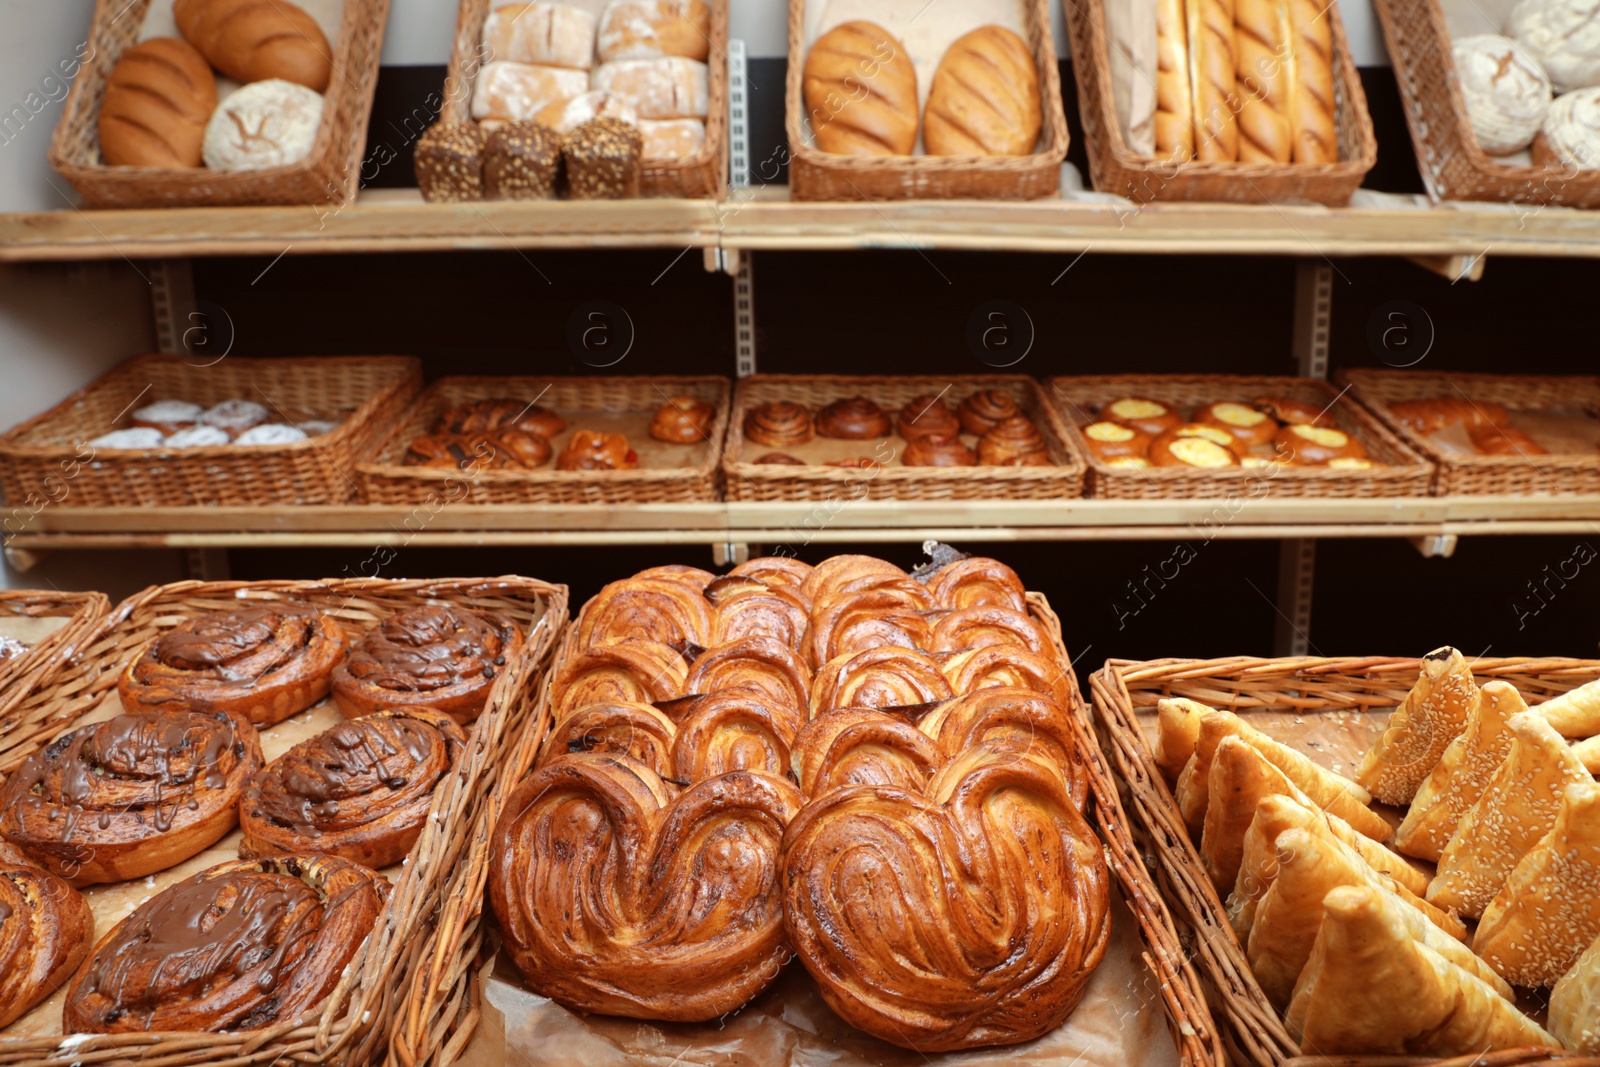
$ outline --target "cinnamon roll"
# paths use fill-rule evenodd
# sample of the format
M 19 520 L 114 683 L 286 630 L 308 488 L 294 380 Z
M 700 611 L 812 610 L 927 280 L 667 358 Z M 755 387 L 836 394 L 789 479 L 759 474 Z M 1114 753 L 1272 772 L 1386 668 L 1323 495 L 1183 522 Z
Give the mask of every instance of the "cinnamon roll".
M 834 400 L 820 409 L 814 419 L 816 434 L 825 437 L 854 440 L 863 440 L 890 436 L 891 425 L 888 415 L 872 400 L 859 396 Z
M 482 713 L 495 681 L 521 650 L 524 638 L 513 621 L 496 613 L 469 611 L 445 605 L 428 605 L 390 616 L 373 628 L 353 647 L 346 661 L 333 672 L 332 691 L 341 713 L 352 719 L 387 708 L 432 708 L 465 725 Z
M 387 883 L 374 872 L 342 858 L 310 854 L 235 861 L 218 865 L 182 881 L 146 900 L 105 936 L 69 986 L 63 1010 L 63 1029 L 69 1033 L 126 1033 L 156 1031 L 233 1031 L 262 1029 L 306 1015 L 332 991 L 374 927 L 390 891 Z
M 992 558 L 974 556 L 956 560 L 938 569 L 927 581 L 934 599 L 941 606 L 952 609 L 960 609 L 989 606 L 1006 608 L 1025 614 L 1027 610 L 1025 590 L 1020 579 L 1012 568 Z
M 908 577 L 905 571 L 887 561 L 864 555 L 843 554 L 830 557 L 814 567 L 802 582 L 802 592 L 812 600 L 813 604 L 818 603 L 827 594 L 862 589 L 889 581 L 898 581 Z
M 708 649 L 695 660 L 686 683 L 687 692 L 694 694 L 705 694 L 736 688 L 758 692 L 772 706 L 806 708 L 812 681 L 811 672 L 799 656 L 785 644 L 772 638 L 757 636 L 744 638 Z
M 506 954 L 536 992 L 575 1010 L 649 1019 L 704 1022 L 737 1009 L 771 984 L 790 954 L 785 941 L 779 879 L 779 851 L 785 828 L 801 807 L 802 796 L 788 779 L 737 770 L 679 789 L 636 761 L 618 756 L 569 756 L 538 769 L 509 796 L 489 846 L 488 898 L 503 931 Z
M 1056 777 L 1038 759 L 993 752 L 979 745 L 942 768 L 921 791 L 882 785 L 846 785 L 810 801 L 789 827 L 784 856 L 784 914 L 792 945 L 826 1001 L 846 1022 L 886 1041 L 924 1053 L 1023 1042 L 1055 1029 L 1075 1007 L 1106 948 L 1109 932 L 1108 874 L 1100 843 Z
M 90 908 L 81 894 L 56 875 L 21 861 L 22 857 L 0 844 L 0 1028 L 8 1025 L 52 994 L 75 971 L 92 945 L 94 921 Z
M 428 814 L 433 791 L 460 759 L 468 735 L 449 716 L 423 707 L 386 709 L 340 724 L 294 746 L 251 778 L 240 802 L 240 822 L 244 837 L 241 857 L 312 852 L 339 857 L 376 869 L 400 862 L 415 844 Z
M 690 444 L 708 440 L 716 415 L 715 405 L 691 396 L 671 396 L 654 413 L 648 432 L 652 438 L 666 442 Z
M 942 663 L 943 673 L 956 694 L 965 695 L 981 689 L 1001 687 L 1026 689 L 1051 698 L 1063 706 L 1069 705 L 1072 698 L 1070 684 L 1064 669 L 1052 657 L 1035 653 L 1018 646 L 1006 644 L 992 644 L 956 652 Z
M 631 448 L 625 436 L 617 433 L 579 430 L 574 433 L 557 459 L 557 469 L 565 471 L 628 470 L 638 469 L 639 464 L 637 453 Z
M 1014 397 L 1003 389 L 988 389 L 975 392 L 962 401 L 958 408 L 959 422 L 965 432 L 981 437 L 1005 420 L 1023 414 Z
M 837 708 L 820 714 L 799 730 L 792 757 L 793 768 L 806 797 L 814 798 L 843 785 L 890 786 L 920 792 L 944 761 L 934 740 L 903 717 L 883 711 L 860 708 Z
M 539 405 L 518 400 L 501 398 L 467 402 L 448 409 L 434 422 L 433 433 L 474 434 L 509 428 L 522 430 L 550 439 L 563 431 L 567 425 L 565 419 L 555 412 Z
M 646 704 L 617 702 L 592 704 L 575 709 L 560 717 L 545 740 L 536 767 L 542 767 L 572 754 L 585 753 L 627 756 L 639 762 L 664 779 L 677 779 L 675 747 L 679 728 L 666 714 Z
M 248 721 L 225 712 L 166 709 L 131 712 L 63 734 L 25 760 L 0 788 L 0 833 L 31 861 L 77 886 L 125 880 L 161 871 L 206 849 L 235 826 L 243 787 L 262 763 L 258 735 Z
M 584 649 L 639 638 L 680 646 L 686 642 L 703 647 L 710 643 L 712 624 L 712 606 L 702 593 L 681 582 L 660 578 L 636 578 L 608 583 L 584 610 L 578 622 L 577 648 Z
M 797 653 L 803 650 L 809 625 L 809 604 L 795 588 L 780 586 L 772 587 L 755 579 L 728 576 L 707 587 L 707 597 L 715 604 L 711 640 L 715 646 L 750 637 L 768 637 L 779 641 Z
M 934 624 L 930 652 L 952 652 L 968 648 L 992 645 L 1018 646 L 1036 654 L 1049 654 L 1050 644 L 1042 629 L 1026 614 L 1008 608 L 981 606 L 950 611 Z
M 1021 414 L 1001 421 L 981 437 L 978 443 L 978 462 L 984 465 L 1009 466 L 1048 466 L 1052 464 L 1046 443 L 1033 421 Z
M 785 448 L 804 443 L 813 438 L 813 418 L 804 406 L 785 401 L 774 401 L 757 405 L 747 413 L 744 424 L 744 435 L 755 443 L 773 448 Z
M 977 458 L 974 452 L 957 437 L 931 434 L 915 438 L 907 442 L 901 456 L 902 463 L 907 466 L 942 467 L 969 466 L 975 465 Z
M 900 410 L 896 424 L 896 431 L 903 440 L 910 441 L 918 437 L 934 434 L 953 437 L 961 433 L 961 423 L 955 413 L 934 394 L 923 394 L 912 399 Z
M 925 647 L 931 635 L 930 623 L 922 614 L 935 606 L 933 594 L 923 583 L 905 577 L 862 590 L 849 590 L 825 596 L 815 607 L 812 614 L 809 653 L 812 664 L 825 664 L 841 654 L 859 652 L 878 645 L 891 644 L 914 648 Z
M 807 577 L 813 570 L 812 566 L 792 557 L 778 556 L 753 558 L 729 571 L 729 576 L 754 578 L 774 587 L 781 586 L 800 590 Z M 810 594 L 805 594 L 807 601 L 811 600 Z
M 551 691 L 552 712 L 558 720 L 571 710 L 591 704 L 620 703 L 653 704 L 682 697 L 686 693 L 687 667 L 681 654 L 669 645 L 652 640 L 634 639 L 573 652 L 566 659 L 553 681 Z
M 170 708 L 234 713 L 258 725 L 272 725 L 317 703 L 329 693 L 331 674 L 343 659 L 348 638 L 344 627 L 333 617 L 304 606 L 283 602 L 269 602 L 190 618 L 155 639 L 128 665 L 117 683 L 122 706 L 130 711 Z
M 950 698 L 953 694 L 936 661 L 923 651 L 886 645 L 850 656 L 838 656 L 816 672 L 809 709 L 814 717 L 827 710 L 842 707 L 886 708 L 922 705 Z

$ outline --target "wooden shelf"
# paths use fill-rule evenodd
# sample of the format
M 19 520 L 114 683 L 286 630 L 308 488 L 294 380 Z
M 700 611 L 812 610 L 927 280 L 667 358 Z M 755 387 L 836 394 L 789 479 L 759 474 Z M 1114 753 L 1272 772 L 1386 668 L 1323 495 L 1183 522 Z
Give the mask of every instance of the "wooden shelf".
M 1544 256 L 1600 257 L 1600 212 L 1524 205 L 1456 204 L 1430 205 L 1420 198 L 1361 192 L 1348 208 L 1177 203 L 1144 206 L 1088 192 L 1034 202 L 933 201 L 794 203 L 783 186 L 730 192 L 728 200 L 543 201 L 427 204 L 412 190 L 374 190 L 341 211 L 310 206 L 106 211 L 65 210 L 0 216 L 0 261 L 494 249 L 634 247 L 720 247 L 733 251 L 886 248 L 1001 250 L 1048 252 L 1273 254 L 1310 256 L 1405 255 L 1421 257 Z

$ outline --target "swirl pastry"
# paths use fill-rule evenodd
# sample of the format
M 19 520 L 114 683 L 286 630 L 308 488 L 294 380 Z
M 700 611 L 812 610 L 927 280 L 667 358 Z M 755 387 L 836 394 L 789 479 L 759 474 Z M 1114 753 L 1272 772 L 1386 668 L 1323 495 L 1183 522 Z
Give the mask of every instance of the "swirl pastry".
M 332 687 L 337 705 L 346 718 L 355 718 L 388 708 L 431 708 L 465 725 L 481 715 L 492 687 L 508 662 L 520 653 L 524 638 L 513 621 L 495 613 L 469 611 L 444 605 L 430 605 L 390 616 L 366 634 L 352 649 L 347 660 L 334 671 Z
M 840 656 L 828 662 L 815 676 L 810 705 L 812 717 L 832 708 L 857 707 L 878 709 L 922 705 L 950 698 L 953 694 L 936 661 L 922 651 L 885 644 L 851 656 Z
M 22 862 L 9 850 L 0 845 L 0 1028 L 8 1025 L 53 993 L 78 968 L 92 943 L 94 922 L 91 910 L 80 893 L 54 874 Z
M 814 567 L 802 582 L 801 591 L 815 604 L 821 601 L 826 594 L 867 588 L 888 581 L 904 579 L 908 577 L 905 571 L 887 561 L 865 555 L 844 554 L 831 557 Z
M 263 1029 L 309 1013 L 331 992 L 371 931 L 388 896 L 389 885 L 374 872 L 349 861 L 330 856 L 303 855 L 235 861 L 210 868 L 147 899 L 103 938 L 69 987 L 63 1011 L 63 1029 L 69 1033 L 126 1033 L 152 1031 L 234 1031 Z
M 1024 586 L 1014 570 L 996 559 L 974 556 L 956 560 L 941 567 L 928 580 L 928 586 L 936 602 L 943 607 L 961 609 L 987 606 L 1008 608 L 1019 613 L 1027 613 L 1027 604 Z
M 570 710 L 591 704 L 612 703 L 635 703 L 652 704 L 679 698 L 686 693 L 687 667 L 681 654 L 670 646 L 653 640 L 635 639 L 592 648 L 570 654 L 552 683 L 551 700 L 553 713 L 558 720 Z
M 161 871 L 207 848 L 236 825 L 239 796 L 262 761 L 257 731 L 245 720 L 220 711 L 201 712 L 170 709 L 129 712 L 64 734 L 25 760 L 0 789 L 0 832 L 30 860 L 77 886 L 125 880 Z
M 815 416 L 815 431 L 820 436 L 841 439 L 862 440 L 890 436 L 891 426 L 888 416 L 875 402 L 860 396 L 835 400 L 821 408 Z
M 433 790 L 457 764 L 468 737 L 448 715 L 422 708 L 382 710 L 333 727 L 294 746 L 251 778 L 240 802 L 240 822 L 244 836 L 241 857 L 314 852 L 346 859 L 376 869 L 400 862 L 417 840 L 428 813 Z
M 1088 779 L 1074 726 L 1064 705 L 1027 689 L 987 688 L 938 705 L 917 724 L 922 731 L 935 738 L 946 761 L 950 761 L 980 745 L 993 752 L 1032 756 L 1058 777 L 1073 802 L 1081 811 L 1088 797 Z
M 577 647 L 584 649 L 634 639 L 648 639 L 671 645 L 687 642 L 704 647 L 709 643 L 712 626 L 712 605 L 703 594 L 682 582 L 661 578 L 642 578 L 636 577 L 607 584 L 584 610 L 578 622 Z
M 950 467 L 976 465 L 977 455 L 958 437 L 931 434 L 917 437 L 907 442 L 901 454 L 902 463 L 907 466 Z
M 774 401 L 758 405 L 749 411 L 744 421 L 744 433 L 752 442 L 774 448 L 785 448 L 804 443 L 813 438 L 813 419 L 805 406 L 785 401 Z
M 275 602 L 190 618 L 152 641 L 127 667 L 117 683 L 122 706 L 129 711 L 180 708 L 201 712 L 229 712 L 259 725 L 272 725 L 317 703 L 329 693 L 331 674 L 345 656 L 346 630 L 335 618 L 300 605 Z
M 771 587 L 756 579 L 727 577 L 719 580 L 706 589 L 715 607 L 711 639 L 714 646 L 750 637 L 768 637 L 779 641 L 798 653 L 804 648 L 809 622 L 808 603 L 795 588 L 781 586 Z
M 666 442 L 686 444 L 709 440 L 712 425 L 715 420 L 716 408 L 712 403 L 689 396 L 674 396 L 668 398 L 654 414 L 648 432 L 652 438 Z
M 806 708 L 812 680 L 811 672 L 798 654 L 785 644 L 772 638 L 758 636 L 745 638 L 709 649 L 695 660 L 686 683 L 686 691 L 692 694 L 706 694 L 732 689 L 743 689 L 759 693 L 770 706 Z
M 809 653 L 813 664 L 825 664 L 841 654 L 852 654 L 885 644 L 914 648 L 924 648 L 931 637 L 931 627 L 923 613 L 935 607 L 934 598 L 926 585 L 912 579 L 894 579 L 868 589 L 835 593 L 825 597 L 815 606 L 812 614 Z
M 627 756 L 637 761 L 664 779 L 676 779 L 676 748 L 678 729 L 673 720 L 652 706 L 636 703 L 602 703 L 580 707 L 560 718 L 545 741 L 536 767 L 541 767 L 575 753 L 591 753 Z
M 771 984 L 789 955 L 784 937 L 778 865 L 783 832 L 803 800 L 794 784 L 776 776 L 745 772 L 728 773 L 680 790 L 626 756 L 571 756 L 539 768 L 510 795 L 489 846 L 489 899 L 504 934 L 506 952 L 536 992 L 577 1010 L 638 1018 L 701 1022 L 737 1009 Z
M 630 447 L 626 437 L 622 434 L 584 430 L 577 430 L 557 458 L 557 469 L 565 471 L 628 470 L 638 469 L 639 464 L 637 453 Z
M 633 577 L 640 579 L 658 579 L 678 582 L 697 591 L 703 592 L 709 584 L 716 579 L 715 575 L 700 568 L 682 564 L 668 564 L 653 567 L 637 572 Z
M 934 625 L 930 652 L 952 652 L 964 649 L 992 645 L 1018 646 L 1039 655 L 1049 655 L 1050 643 L 1041 629 L 1028 615 L 1006 608 L 983 606 L 952 611 L 940 618 Z
M 981 437 L 1005 420 L 1022 414 L 1019 405 L 1010 393 L 1002 389 L 988 389 L 975 392 L 962 401 L 958 408 L 959 421 L 964 431 Z
M 1066 707 L 1071 701 L 1071 687 L 1065 672 L 1052 657 L 1035 653 L 1014 645 L 995 644 L 959 651 L 943 662 L 943 672 L 953 691 L 960 696 L 984 689 L 999 687 L 1026 689 L 1051 698 Z
M 1038 760 L 976 747 L 938 772 L 922 792 L 880 785 L 852 785 L 832 790 L 805 805 L 785 838 L 783 884 L 785 921 L 796 952 L 828 1003 L 846 1022 L 884 1040 L 925 1053 L 1024 1042 L 1058 1026 L 1076 1005 L 1109 940 L 1108 875 L 1099 842 L 1056 776 Z
M 1034 423 L 1025 416 L 1018 415 L 1001 421 L 979 439 L 978 446 L 978 462 L 984 465 L 1009 466 L 1050 466 L 1051 461 L 1045 441 Z
M 877 710 L 860 708 L 830 709 L 806 724 L 798 733 L 791 763 L 806 797 L 814 798 L 833 789 L 848 785 L 891 786 L 920 793 L 945 761 L 934 739 L 899 715 Z
M 924 394 L 913 398 L 902 407 L 896 420 L 896 431 L 901 438 L 907 441 L 933 434 L 954 437 L 961 433 L 961 424 L 955 413 L 934 394 Z
M 814 567 L 792 557 L 780 556 L 755 557 L 729 571 L 729 577 L 745 577 L 757 579 L 772 587 L 789 587 L 799 591 Z M 809 594 L 805 594 L 808 602 L 811 598 Z
M 676 772 L 680 779 L 696 782 L 734 771 L 764 772 L 781 778 L 789 769 L 791 751 L 804 716 L 804 703 L 790 707 L 764 701 L 758 693 L 745 689 L 733 689 L 700 697 L 678 725 L 678 736 L 674 751 Z
M 513 428 L 536 434 L 550 439 L 566 429 L 567 421 L 555 412 L 539 405 L 513 399 L 488 399 L 460 404 L 446 410 L 436 421 L 433 428 L 433 433 L 462 434 L 475 434 L 507 428 Z

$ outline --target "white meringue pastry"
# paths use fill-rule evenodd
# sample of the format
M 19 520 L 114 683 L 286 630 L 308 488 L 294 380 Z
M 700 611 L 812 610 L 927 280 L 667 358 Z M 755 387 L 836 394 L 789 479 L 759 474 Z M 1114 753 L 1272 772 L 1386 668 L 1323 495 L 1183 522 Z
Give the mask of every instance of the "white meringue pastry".
M 1514 38 L 1539 60 L 1555 91 L 1559 93 L 1600 84 L 1600 0 L 1520 0 L 1512 10 L 1506 25 L 1506 34 Z
M 1539 129 L 1552 98 L 1551 85 L 1537 59 L 1514 40 L 1498 35 L 1475 35 L 1454 41 L 1454 58 L 1472 129 L 1481 149 L 1489 155 L 1504 156 L 1526 149 Z

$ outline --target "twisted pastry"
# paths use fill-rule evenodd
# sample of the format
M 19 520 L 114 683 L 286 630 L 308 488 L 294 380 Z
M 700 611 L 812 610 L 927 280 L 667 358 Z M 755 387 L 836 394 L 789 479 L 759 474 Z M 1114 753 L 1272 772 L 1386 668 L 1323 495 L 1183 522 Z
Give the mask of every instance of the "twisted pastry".
M 792 767 L 807 798 L 815 798 L 835 788 L 851 785 L 892 786 L 919 794 L 945 761 L 935 741 L 901 716 L 887 712 L 861 708 L 839 708 L 824 712 L 801 728 L 793 748 Z
M 1100 844 L 1055 775 L 1040 760 L 977 746 L 938 772 L 922 791 L 877 785 L 844 785 L 810 801 L 793 822 L 783 844 L 784 917 L 794 948 L 829 1005 L 850 1024 L 893 1044 L 928 1052 L 1023 1042 L 1057 1027 L 1076 1005 L 1109 940 L 1108 878 Z
M 989 645 L 1017 646 L 1039 655 L 1047 655 L 1050 650 L 1049 642 L 1041 628 L 1026 614 L 1007 608 L 983 606 L 951 611 L 938 619 L 933 628 L 930 652 L 950 652 Z
M 861 590 L 839 592 L 825 596 L 814 607 L 811 620 L 809 655 L 813 664 L 825 664 L 842 654 L 859 652 L 885 643 L 914 648 L 923 648 L 931 637 L 931 627 L 922 613 L 934 608 L 933 597 L 927 586 L 913 579 L 903 578 Z
M 814 567 L 802 582 L 801 591 L 816 604 L 827 594 L 863 589 L 892 580 L 904 579 L 908 577 L 905 571 L 887 561 L 864 555 L 843 554 L 831 557 Z
M 1065 671 L 1051 658 L 1014 645 L 995 644 L 958 651 L 943 662 L 943 672 L 953 691 L 962 695 L 993 687 L 1023 688 L 1051 698 L 1064 706 L 1071 702 L 1071 688 Z
M 964 432 L 980 436 L 986 434 L 1005 420 L 1022 414 L 1014 396 L 1002 389 L 988 389 L 975 392 L 962 401 L 958 408 L 959 421 Z
M 891 426 L 888 415 L 872 400 L 859 396 L 834 400 L 820 409 L 814 419 L 816 433 L 821 436 L 840 439 L 861 440 L 890 436 Z
M 263 726 L 272 725 L 317 703 L 329 693 L 331 673 L 345 656 L 346 630 L 334 617 L 300 605 L 275 602 L 190 618 L 152 641 L 128 666 L 117 683 L 121 704 L 129 711 L 181 708 L 201 712 L 228 712 Z
M 709 439 L 711 428 L 716 416 L 716 407 L 709 402 L 688 396 L 674 396 L 668 398 L 654 414 L 648 431 L 650 436 L 658 440 L 675 443 L 696 443 Z
M 482 712 L 495 681 L 507 663 L 520 653 L 524 638 L 514 622 L 497 613 L 468 611 L 445 605 L 432 605 L 389 616 L 363 637 L 333 674 L 333 695 L 342 714 L 352 719 L 387 708 L 428 708 L 442 712 L 461 724 L 471 723 Z
M 744 423 L 744 434 L 753 442 L 773 448 L 786 448 L 812 440 L 813 432 L 812 416 L 804 406 L 785 401 L 775 401 L 761 404 L 749 410 Z
M 91 958 L 70 984 L 63 1010 L 63 1029 L 69 1033 L 125 1033 L 151 1031 L 230 1031 L 262 1029 L 306 1014 L 329 994 L 370 933 L 389 894 L 389 885 L 374 872 L 344 859 L 319 855 L 298 855 L 226 862 L 179 882 L 142 903 L 97 944 Z
M 677 777 L 693 783 L 734 771 L 752 771 L 783 777 L 789 769 L 791 751 L 804 717 L 803 705 L 787 706 L 766 702 L 760 693 L 749 689 L 731 689 L 701 697 L 679 724 L 674 754 Z
M 682 564 L 667 564 L 648 568 L 636 573 L 633 577 L 637 579 L 657 579 L 678 582 L 695 591 L 703 592 L 717 577 L 713 574 L 700 568 Z
M 729 571 L 729 577 L 744 577 L 757 579 L 772 587 L 780 586 L 802 592 L 809 602 L 811 595 L 803 593 L 802 585 L 813 569 L 810 565 L 791 557 L 777 556 L 753 558 Z
M 939 751 L 948 762 L 979 745 L 996 754 L 1026 755 L 1039 760 L 1041 765 L 1059 778 L 1062 786 L 1077 808 L 1082 809 L 1087 799 L 1088 779 L 1074 727 L 1064 706 L 1031 690 L 1015 688 L 986 688 L 938 705 L 919 721 L 918 728 L 936 740 Z
M 796 589 L 781 586 L 771 587 L 753 578 L 739 578 L 729 576 L 707 586 L 707 596 L 715 606 L 711 636 L 712 645 L 721 645 L 748 637 L 767 637 L 779 641 L 796 652 L 803 650 L 809 623 L 809 604 Z
M 559 719 L 544 743 L 536 767 L 542 767 L 576 753 L 593 753 L 631 757 L 663 779 L 677 779 L 675 750 L 679 731 L 673 720 L 659 710 L 644 704 L 619 702 L 590 705 L 576 709 Z
M 978 462 L 985 465 L 1010 466 L 1048 466 L 1052 464 L 1046 444 L 1033 421 L 1022 414 L 1003 420 L 981 437 L 978 443 Z
M 900 437 L 908 442 L 918 437 L 930 435 L 957 436 L 961 431 L 961 424 L 955 413 L 934 394 L 923 394 L 914 398 L 902 407 L 897 418 L 896 431 Z
M 557 459 L 557 469 L 565 471 L 630 470 L 639 468 L 638 457 L 625 436 L 615 433 L 584 430 L 579 430 L 574 433 Z
M 937 663 L 927 654 L 918 650 L 885 645 L 850 656 L 839 656 L 828 662 L 815 676 L 810 705 L 812 718 L 829 709 L 842 707 L 887 708 L 916 706 L 947 699 L 953 694 Z
M 507 399 L 488 399 L 460 404 L 448 409 L 436 420 L 432 432 L 451 434 L 474 434 L 508 428 L 526 431 L 550 439 L 566 429 L 566 420 L 552 410 L 519 400 Z
M 0 833 L 35 863 L 77 886 L 125 880 L 161 871 L 207 848 L 235 826 L 242 788 L 262 763 L 258 735 L 248 721 L 219 711 L 202 712 L 173 709 L 131 712 L 63 734 L 25 760 L 0 789 Z
M 459 434 L 433 434 L 416 438 L 408 447 L 401 465 L 439 469 L 482 470 L 531 470 L 540 467 L 550 459 L 553 450 L 549 440 L 539 434 L 508 427 L 493 431 Z
M 552 682 L 551 697 L 553 714 L 558 720 L 571 710 L 591 704 L 612 703 L 634 703 L 653 704 L 682 697 L 686 693 L 687 667 L 680 653 L 670 646 L 656 641 L 635 638 L 570 654 Z
M 702 647 L 709 643 L 712 626 L 712 606 L 703 593 L 682 582 L 661 577 L 635 578 L 608 583 L 587 607 L 578 621 L 577 647 L 584 649 L 634 639 L 648 639 L 671 645 L 689 642 Z
M 55 875 L 20 861 L 22 857 L 0 844 L 0 1028 L 8 1025 L 52 994 L 78 968 L 93 941 L 93 914 L 81 894 Z
M 686 685 L 687 693 L 704 694 L 738 688 L 760 693 L 769 704 L 797 709 L 806 707 L 812 681 L 811 671 L 797 654 L 786 645 L 772 638 L 759 636 L 745 638 L 709 649 L 694 661 Z
M 799 810 L 802 797 L 786 778 L 738 771 L 697 783 L 682 792 L 627 756 L 562 757 L 538 769 L 510 795 L 490 843 L 489 900 L 503 931 L 507 954 L 536 992 L 577 1010 L 640 1018 L 701 1022 L 735 1010 L 771 984 L 787 957 L 778 884 L 778 854 L 784 828 Z
M 415 844 L 427 817 L 433 791 L 458 763 L 468 736 L 448 715 L 424 708 L 387 709 L 339 724 L 294 746 L 251 778 L 240 801 L 240 822 L 244 836 L 241 858 L 310 852 L 341 857 L 376 870 L 400 862 Z
M 976 465 L 976 454 L 957 437 L 933 434 L 921 436 L 908 441 L 901 455 L 902 463 L 907 466 L 952 467 Z
M 966 557 L 942 566 L 926 581 L 937 604 L 946 608 L 959 609 L 987 606 L 1003 607 L 1026 614 L 1027 606 L 1024 586 L 1014 570 L 999 561 L 985 557 Z

